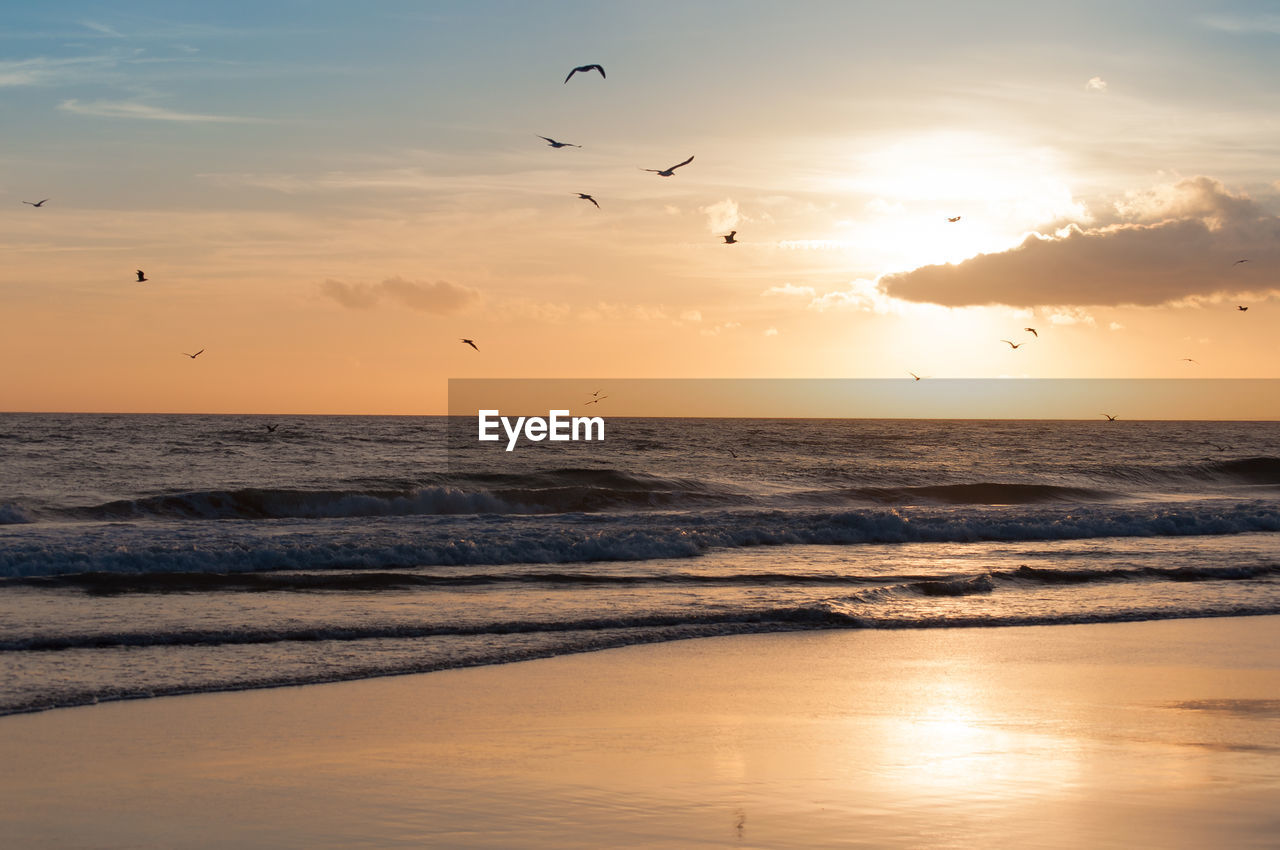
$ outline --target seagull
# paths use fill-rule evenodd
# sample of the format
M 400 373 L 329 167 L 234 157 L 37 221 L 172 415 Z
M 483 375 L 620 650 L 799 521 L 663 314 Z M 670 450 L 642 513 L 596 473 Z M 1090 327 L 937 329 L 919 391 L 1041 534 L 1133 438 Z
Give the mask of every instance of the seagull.
M 1109 422 L 1116 421 L 1117 417 L 1106 413 L 1098 414 L 1106 417 Z
M 597 403 L 609 397 L 607 396 L 598 396 L 598 397 L 586 402 L 585 402 L 584 406 Z
M 1226 451 L 1228 447 L 1224 446 L 1218 445 L 1209 441 L 1206 441 L 1206 445 L 1212 446 L 1216 449 L 1221 452 Z
M 560 142 L 551 138 L 538 135 L 537 137 L 543 139 L 548 142 L 548 145 L 554 148 L 560 148 L 568 146 L 577 147 L 581 148 L 581 145 L 569 143 Z
M 693 161 L 694 156 L 690 156 L 687 160 L 663 170 L 649 169 L 642 169 L 642 170 L 655 173 L 663 177 L 668 177 L 673 176 L 675 169 L 688 164 Z
M 143 270 L 139 269 L 136 272 L 137 278 L 137 282 L 144 282 L 149 280 L 145 275 Z
M 1247 259 L 1237 259 L 1232 265 L 1236 265 L 1249 262 L 1249 260 Z
M 263 424 L 268 433 L 274 433 L 278 428 L 280 424 Z
M 725 244 L 735 244 L 738 240 L 735 238 L 737 230 L 733 230 L 729 234 L 722 237 L 724 240 Z
M 461 342 L 470 346 L 474 349 L 478 351 L 478 348 L 475 344 L 473 340 L 465 338 L 460 338 Z
M 22 201 L 22 203 L 30 205 L 37 208 L 41 207 L 47 202 L 48 198 L 41 200 L 37 202 Z
M 203 348 L 193 354 L 183 352 L 184 355 L 190 357 L 188 358 L 194 359 L 204 352 Z
M 1239 306 L 1237 307 L 1238 311 L 1244 312 L 1250 309 L 1246 306 Z
M 1026 343 L 1016 344 L 1008 340 L 1001 339 L 1001 341 L 1005 342 L 1011 346 L 1011 349 L 1015 350 Z
M 949 217 L 948 216 L 947 221 L 953 223 L 959 221 L 961 218 L 961 216 L 956 216 L 954 217 Z
M 597 391 L 592 392 L 591 396 L 595 397 L 599 397 L 601 392 L 601 391 L 597 390 Z
M 580 193 L 576 193 L 578 198 L 590 201 L 592 203 L 598 208 L 600 208 L 600 206 L 594 197 L 589 194 Z
M 1024 327 L 1024 331 L 1032 333 L 1038 339 L 1038 333 L 1036 329 L 1031 327 Z
M 925 376 L 920 376 L 913 372 L 907 371 L 913 378 L 917 382 L 921 380 Z
M 1198 365 L 1198 361 L 1191 358 L 1179 358 L 1183 361 Z
M 732 448 L 726 447 L 726 449 L 731 455 L 735 459 L 739 457 L 737 454 Z
M 597 70 L 601 74 L 602 78 L 607 78 L 604 70 L 602 66 L 598 64 L 592 64 L 590 65 L 578 66 L 571 70 L 564 80 L 565 84 L 576 72 L 589 72 L 592 70 Z

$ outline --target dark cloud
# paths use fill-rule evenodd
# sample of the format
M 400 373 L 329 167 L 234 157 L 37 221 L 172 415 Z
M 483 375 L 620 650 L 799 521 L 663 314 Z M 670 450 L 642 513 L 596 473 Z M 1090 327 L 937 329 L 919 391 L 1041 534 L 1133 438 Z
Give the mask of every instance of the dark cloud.
M 435 313 L 447 313 L 456 312 L 479 298 L 479 293 L 474 289 L 445 281 L 437 281 L 433 283 L 419 283 L 397 277 L 384 280 L 377 284 L 350 284 L 332 279 L 325 280 L 321 286 L 322 294 L 349 308 L 356 309 L 369 309 L 382 299 L 387 298 L 419 311 Z
M 1002 253 L 981 255 L 958 264 L 929 266 L 882 278 L 882 291 L 901 299 L 952 306 L 999 304 L 1021 307 L 1049 305 L 1158 305 L 1190 297 L 1277 289 L 1273 271 L 1280 263 L 1280 218 L 1266 213 L 1249 197 L 1231 194 L 1218 181 L 1200 176 L 1144 193 L 1134 194 L 1117 204 L 1118 222 L 1086 230 L 1076 227 L 1056 236 L 1031 235 L 1020 246 Z M 1248 259 L 1250 263 L 1235 265 L 1237 259 Z

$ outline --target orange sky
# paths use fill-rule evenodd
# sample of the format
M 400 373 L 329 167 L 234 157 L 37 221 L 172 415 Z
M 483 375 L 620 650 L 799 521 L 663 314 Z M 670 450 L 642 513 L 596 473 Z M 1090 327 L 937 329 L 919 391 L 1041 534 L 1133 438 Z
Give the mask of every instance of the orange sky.
M 764 5 L 732 20 L 707 7 L 660 3 L 642 10 L 567 3 L 547 10 L 490 2 L 423 10 L 416 4 L 380 3 L 372 13 L 315 3 L 301 22 L 289 6 L 174 11 L 162 4 L 126 2 L 105 13 L 90 3 L 27 10 L 0 39 L 0 94 L 7 114 L 23 116 L 0 155 L 0 358 L 0 410 L 346 413 L 444 413 L 448 378 L 898 378 L 1229 378 L 1280 377 L 1280 193 L 1276 181 L 1280 89 L 1270 72 L 1276 32 L 1254 4 L 1101 6 L 1059 11 L 926 4 L 894 10 L 825 3 Z M 609 72 L 563 79 L 572 66 L 594 62 Z M 666 168 L 694 155 L 668 179 L 642 170 Z M 539 135 L 583 145 L 554 150 Z

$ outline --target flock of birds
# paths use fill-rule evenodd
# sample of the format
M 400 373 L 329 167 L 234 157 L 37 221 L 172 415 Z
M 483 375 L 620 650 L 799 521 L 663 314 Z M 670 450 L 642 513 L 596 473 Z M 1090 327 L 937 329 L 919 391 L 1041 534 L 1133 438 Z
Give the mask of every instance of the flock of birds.
M 605 70 L 601 64 L 589 64 L 574 67 L 563 80 L 566 84 L 578 73 L 598 72 L 602 79 L 608 79 Z M 640 169 L 665 178 L 673 177 L 676 170 L 693 163 L 695 156 L 691 155 L 685 160 L 663 169 Z M 548 146 L 557 149 L 568 147 L 582 148 L 582 145 L 558 140 L 550 137 L 534 134 L 538 138 L 544 140 Z M 575 193 L 578 198 L 589 202 L 600 210 L 599 201 L 591 193 Z M 724 244 L 738 244 L 737 229 L 721 236 Z M 608 397 L 596 390 L 585 404 L 596 404 Z M 22 203 L 37 208 L 43 207 L 51 198 L 46 198 L 35 202 L 23 200 Z M 143 269 L 136 269 L 136 282 L 141 283 L 150 281 Z M 1000 339 L 1015 351 L 1028 343 Z M 479 352 L 478 347 L 473 339 L 460 337 L 460 342 Z M 181 352 L 185 356 L 193 360 L 205 352 L 203 348 L 194 353 Z M 1026 326 L 1023 330 L 1038 339 L 1039 335 L 1036 328 Z M 917 382 L 929 377 L 909 371 L 909 375 Z M 947 223 L 958 223 L 963 217 L 959 215 L 946 217 Z M 1250 259 L 1243 258 L 1233 261 L 1232 266 L 1248 263 Z M 1192 358 L 1179 358 L 1185 362 L 1198 365 L 1198 361 Z M 1238 312 L 1248 312 L 1249 306 L 1237 305 Z M 1116 421 L 1117 416 L 1103 413 L 1108 421 Z M 267 431 L 273 433 L 278 426 L 268 424 Z

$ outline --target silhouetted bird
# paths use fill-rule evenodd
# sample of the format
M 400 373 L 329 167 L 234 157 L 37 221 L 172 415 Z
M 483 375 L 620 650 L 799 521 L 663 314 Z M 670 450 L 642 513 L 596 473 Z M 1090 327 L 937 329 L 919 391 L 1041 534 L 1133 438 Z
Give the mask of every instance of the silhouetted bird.
M 188 358 L 194 359 L 204 352 L 205 349 L 202 349 L 193 354 L 183 352 L 184 355 L 190 357 Z
M 1117 417 L 1109 414 L 1102 413 L 1098 415 L 1106 417 L 1108 421 L 1116 421 Z
M 736 452 L 731 448 L 726 447 L 726 450 L 730 453 L 733 458 L 738 458 L 738 456 Z
M 589 194 L 580 193 L 576 193 L 578 198 L 590 201 L 594 205 L 598 208 L 600 208 L 600 206 L 594 197 Z
M 1246 306 L 1238 306 L 1237 309 L 1242 312 L 1248 311 L 1249 308 Z
M 920 376 L 913 372 L 908 371 L 908 373 L 912 376 L 915 381 L 919 381 L 922 380 L 922 376 Z
M 145 275 L 143 270 L 140 269 L 136 270 L 137 280 L 136 282 L 144 282 L 148 280 L 148 279 Z
M 1032 333 L 1036 337 L 1038 338 L 1038 333 L 1036 329 L 1031 327 L 1024 327 L 1024 331 Z
M 464 338 L 460 338 L 461 342 L 470 346 L 474 349 L 478 351 L 478 347 L 475 344 L 473 340 Z
M 688 164 L 693 161 L 694 156 L 690 156 L 687 160 L 663 170 L 649 169 L 642 169 L 645 171 L 652 172 L 664 177 L 668 177 L 673 176 L 675 169 Z
M 961 218 L 961 216 L 956 216 L 954 217 L 949 217 L 947 218 L 948 222 L 952 222 L 953 223 L 959 221 Z
M 30 205 L 37 208 L 41 207 L 47 202 L 48 198 L 47 198 L 37 202 L 22 201 L 22 203 Z
M 1199 365 L 1197 361 L 1191 358 L 1179 358 L 1183 361 L 1198 365 Z
M 736 240 L 736 230 L 730 232 L 730 234 L 723 236 L 725 244 L 734 244 L 739 240 Z
M 568 146 L 579 147 L 580 149 L 581 145 L 576 144 L 560 142 L 551 138 L 538 135 L 537 137 L 543 139 L 548 142 L 548 145 L 554 148 L 560 148 Z
M 1249 262 L 1249 260 L 1247 259 L 1237 259 L 1232 265 L 1236 265 Z
M 574 74 L 580 72 L 588 72 L 592 70 L 596 70 L 601 74 L 602 78 L 606 78 L 605 71 L 601 65 L 597 64 L 591 64 L 573 68 L 566 77 L 564 81 L 566 84 Z
M 1011 349 L 1015 350 L 1025 344 L 1016 344 L 1010 341 L 1001 339 L 1001 341 L 1005 342 L 1011 346 Z
M 589 401 L 585 402 L 585 405 L 595 404 L 609 397 L 607 396 L 600 396 Z

